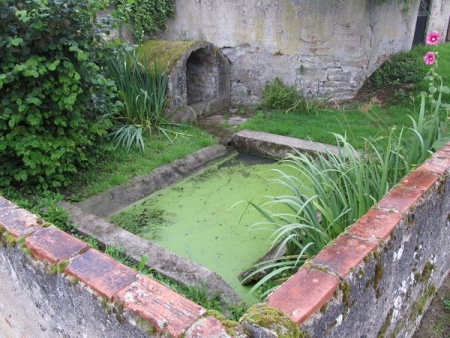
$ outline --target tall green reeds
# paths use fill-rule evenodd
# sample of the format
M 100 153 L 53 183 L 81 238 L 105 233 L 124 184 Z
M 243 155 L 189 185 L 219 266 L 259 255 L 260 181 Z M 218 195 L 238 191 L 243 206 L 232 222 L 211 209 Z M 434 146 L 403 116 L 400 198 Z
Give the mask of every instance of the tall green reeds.
M 272 290 L 267 284 L 275 286 L 288 274 L 295 273 L 306 260 L 315 255 L 362 216 L 384 196 L 394 185 L 428 157 L 438 144 L 448 140 L 443 133 L 447 125 L 443 124 L 441 104 L 442 94 L 448 90 L 442 85 L 436 89 L 430 89 L 432 97 L 437 93 L 437 99 L 432 101 L 431 110 L 426 105 L 426 94 L 422 93 L 421 108 L 417 117 L 411 117 L 412 128 L 404 128 L 398 133 L 391 131 L 384 149 L 377 144 L 366 140 L 366 148 L 360 153 L 353 148 L 344 136 L 335 134 L 336 141 L 341 151 L 339 155 L 329 152 L 313 156 L 296 152 L 287 156 L 283 162 L 292 168 L 296 174 L 288 174 L 284 171 L 276 170 L 280 175 L 276 182 L 286 187 L 289 193 L 283 196 L 273 196 L 264 204 L 260 206 L 250 203 L 264 216 L 265 221 L 252 226 L 257 227 L 268 224 L 276 228 L 272 236 L 273 245 L 286 250 L 286 256 L 257 264 L 254 272 L 246 278 L 250 279 L 256 275 L 266 275 L 253 287 L 252 291 L 265 285 L 263 297 Z
M 144 152 L 144 133 L 150 134 L 154 131 L 161 132 L 170 140 L 166 127 L 169 124 L 164 114 L 165 113 L 166 91 L 168 80 L 167 75 L 158 69 L 156 64 L 151 68 L 148 62 L 141 62 L 141 59 L 136 55 L 135 51 L 121 51 L 114 57 L 110 58 L 107 67 L 108 74 L 115 81 L 123 107 L 122 112 L 116 115 L 117 127 L 111 134 L 117 145 L 123 146 L 128 150 L 134 145 Z

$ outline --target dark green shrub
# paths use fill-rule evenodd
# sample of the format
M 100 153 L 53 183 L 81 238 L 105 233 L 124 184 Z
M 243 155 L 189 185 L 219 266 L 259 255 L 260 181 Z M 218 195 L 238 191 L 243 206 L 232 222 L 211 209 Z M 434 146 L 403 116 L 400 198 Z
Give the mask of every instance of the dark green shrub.
M 72 0 L 68 1 L 56 0 L 0 0 L 0 150 L 1 154 L 0 169 L 0 185 L 18 184 L 32 186 L 38 189 L 45 189 L 66 186 L 70 183 L 70 174 L 75 173 L 93 163 L 101 154 L 99 142 L 107 132 L 110 124 L 104 113 L 114 112 L 114 82 L 104 77 L 101 72 L 101 62 L 104 57 L 98 29 L 93 24 L 93 19 L 99 3 L 92 0 Z
M 374 72 L 370 78 L 370 83 L 375 89 L 379 89 L 384 86 L 397 85 L 401 85 L 411 83 L 419 83 L 423 78 L 423 73 L 421 67 L 419 67 L 418 61 L 414 59 L 403 59 L 399 57 L 394 57 L 394 58 L 385 62 Z

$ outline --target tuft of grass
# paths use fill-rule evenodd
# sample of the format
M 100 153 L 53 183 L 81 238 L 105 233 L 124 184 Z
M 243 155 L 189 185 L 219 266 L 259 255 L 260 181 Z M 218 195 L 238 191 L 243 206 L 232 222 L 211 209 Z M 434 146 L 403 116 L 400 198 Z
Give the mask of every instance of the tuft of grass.
M 276 77 L 273 82 L 266 84 L 263 89 L 263 105 L 265 108 L 272 109 L 281 110 L 288 109 L 295 105 L 297 101 L 302 100 L 302 95 L 296 90 L 294 86 L 289 86 L 284 83 L 280 78 Z
M 126 251 L 124 248 L 120 248 L 112 246 L 106 245 L 104 252 L 107 255 L 119 262 L 130 267 L 134 265 L 132 261 L 126 253 Z
M 321 102 L 304 98 L 302 92 L 300 92 L 293 86 L 286 85 L 280 78 L 276 77 L 273 82 L 266 84 L 263 89 L 263 102 L 262 106 L 266 109 L 280 111 L 287 114 L 292 113 L 300 113 L 307 114 L 312 112 L 317 113 L 320 109 Z
M 444 298 L 443 299 L 444 308 L 445 310 L 450 312 L 450 297 L 446 297 Z

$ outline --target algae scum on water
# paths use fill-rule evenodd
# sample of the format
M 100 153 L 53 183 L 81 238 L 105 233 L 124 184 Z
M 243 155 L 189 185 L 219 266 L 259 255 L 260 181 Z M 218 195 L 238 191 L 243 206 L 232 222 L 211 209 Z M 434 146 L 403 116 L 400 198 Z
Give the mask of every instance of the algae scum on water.
M 204 266 L 217 273 L 239 294 L 248 302 L 256 302 L 256 297 L 248 295 L 249 287 L 242 286 L 237 277 L 242 272 L 249 268 L 270 250 L 273 228 L 251 227 L 255 223 L 263 221 L 263 217 L 254 208 L 249 206 L 248 200 L 258 205 L 266 201 L 265 196 L 274 196 L 286 193 L 282 185 L 270 181 L 281 176 L 271 168 L 287 170 L 287 166 L 267 160 L 244 154 L 240 154 L 231 158 L 211 166 L 207 169 L 179 183 L 149 196 L 110 218 L 113 223 L 181 256 Z

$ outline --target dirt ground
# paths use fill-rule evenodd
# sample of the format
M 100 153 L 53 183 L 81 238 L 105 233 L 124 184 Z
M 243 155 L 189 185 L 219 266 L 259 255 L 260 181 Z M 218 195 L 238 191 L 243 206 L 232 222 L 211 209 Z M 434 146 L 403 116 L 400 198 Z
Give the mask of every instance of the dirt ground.
M 413 338 L 450 338 L 450 274 L 446 279 L 434 298 L 426 312 L 421 322 L 420 326 L 413 336 Z

